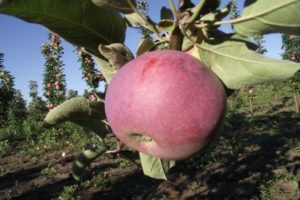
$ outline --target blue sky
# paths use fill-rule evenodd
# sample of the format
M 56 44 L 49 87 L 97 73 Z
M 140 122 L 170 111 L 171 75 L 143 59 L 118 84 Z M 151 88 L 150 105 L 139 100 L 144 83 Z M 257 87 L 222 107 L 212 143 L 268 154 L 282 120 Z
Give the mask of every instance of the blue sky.
M 37 81 L 39 85 L 39 91 L 42 95 L 42 80 L 45 60 L 40 52 L 40 48 L 43 43 L 48 42 L 48 30 L 40 25 L 27 23 L 23 21 L 13 17 L 0 14 L 0 27 L 2 27 L 0 33 L 0 52 L 5 53 L 4 62 L 5 68 L 10 71 L 15 78 L 15 87 L 20 90 L 27 101 L 29 101 L 29 95 L 28 82 L 31 80 Z M 83 90 L 87 88 L 85 82 L 81 79 L 82 75 L 80 69 L 80 63 L 77 62 L 77 56 L 73 46 L 63 40 L 62 46 L 63 44 L 64 52 L 63 59 L 68 89 L 75 89 L 82 95 Z M 281 59 L 281 36 L 278 34 L 272 34 L 265 37 L 265 46 L 268 51 L 265 56 Z M 153 5 L 151 0 L 149 0 L 150 7 L 149 14 L 155 21 L 159 21 L 159 14 L 161 6 L 164 5 L 168 6 L 168 0 L 156 1 Z M 135 51 L 139 41 L 139 36 L 135 30 L 129 29 L 127 33 L 126 42 L 127 46 L 135 53 Z M 244 1 L 242 0 L 238 0 L 238 5 L 241 7 Z M 226 26 L 221 28 L 227 32 L 231 30 Z M 222 3 L 223 4 L 229 1 L 223 0 Z

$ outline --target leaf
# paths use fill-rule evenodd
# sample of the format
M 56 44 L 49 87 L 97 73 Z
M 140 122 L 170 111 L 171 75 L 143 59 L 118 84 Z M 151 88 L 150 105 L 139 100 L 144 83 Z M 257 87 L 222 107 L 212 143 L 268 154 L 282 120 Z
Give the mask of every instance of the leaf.
M 100 7 L 103 7 L 111 9 L 122 12 L 123 13 L 127 14 L 129 13 L 133 13 L 134 11 L 131 7 L 127 0 L 92 0 L 92 2 L 96 5 Z M 136 6 L 136 2 L 135 0 L 131 0 L 133 5 Z
M 68 121 L 72 122 L 80 126 L 87 128 L 103 138 L 105 137 L 107 132 L 107 128 L 104 120 L 106 119 L 104 108 L 104 101 L 92 101 L 88 100 L 83 97 L 76 97 L 66 101 L 50 111 L 45 118 L 43 124 L 44 127 L 51 127 L 60 123 Z
M 161 20 L 158 24 L 158 26 L 159 30 L 168 32 L 172 32 L 175 28 L 176 26 L 175 21 L 171 20 Z
M 108 60 L 110 65 L 116 70 L 118 70 L 124 65 L 131 60 L 135 58 L 134 57 L 130 50 L 124 44 L 118 43 L 113 43 L 115 44 L 105 45 L 100 45 L 99 48 L 100 53 Z
M 138 56 L 139 56 L 146 52 L 150 51 L 155 44 L 151 38 L 147 36 L 143 38 L 140 42 L 138 46 L 138 48 L 136 54 Z
M 144 174 L 153 178 L 158 179 L 162 179 L 167 180 L 167 176 L 166 175 L 170 168 L 171 168 L 175 165 L 175 161 L 171 160 L 163 160 L 159 158 L 149 155 L 140 152 L 140 157 L 143 170 Z
M 236 19 L 236 22 L 234 23 L 234 27 L 237 33 L 247 36 L 261 35 L 269 33 L 275 33 L 279 32 L 282 33 L 300 33 L 300 11 L 300 0 L 274 0 L 270 1 L 262 0 L 247 0 L 241 18 Z
M 75 180 L 79 181 L 82 180 L 84 171 L 86 167 L 90 166 L 91 162 L 92 162 L 98 157 L 102 155 L 108 150 L 108 146 L 104 145 L 100 145 L 98 148 L 94 149 L 95 148 L 86 149 L 77 157 L 73 163 L 72 170 L 72 174 Z
M 110 63 L 103 59 L 94 55 L 92 55 L 93 58 L 95 62 L 99 67 L 101 72 L 103 75 L 107 83 L 108 84 L 109 84 L 113 77 L 117 72 L 118 71 L 114 68 L 112 66 Z
M 207 22 L 214 22 L 218 20 L 222 20 L 221 19 L 226 17 L 230 12 L 230 10 L 232 6 L 232 2 L 231 2 L 229 3 L 228 3 L 226 7 L 222 8 L 222 9 L 211 12 L 210 12 L 206 14 L 202 17 L 201 17 L 200 21 Z
M 147 27 L 147 25 L 140 15 L 139 15 L 136 13 L 130 13 L 132 14 L 127 14 L 124 16 L 128 25 L 132 27 L 137 27 L 141 26 L 143 27 Z
M 169 9 L 164 6 L 163 6 L 160 11 L 160 16 L 161 20 L 172 20 L 174 19 L 173 14 L 171 10 L 172 9 Z
M 195 5 L 190 1 L 192 0 L 179 0 L 179 10 L 182 12 L 190 8 L 193 8 Z
M 210 41 L 197 46 L 200 58 L 205 65 L 212 69 L 212 70 L 223 82 L 229 89 L 238 89 L 248 85 L 278 79 L 284 79 L 293 75 L 296 71 L 300 69 L 300 65 L 292 62 L 272 59 L 259 54 L 252 50 L 253 46 L 244 40 L 240 39 L 240 36 L 236 35 L 230 35 L 225 37 Z
M 126 27 L 125 22 L 119 14 L 110 10 L 98 7 L 89 0 L 76 0 L 72 1 L 50 0 L 5 0 L 0 2 L 0 13 L 11 15 L 22 19 L 26 21 L 41 24 L 62 37 L 71 43 L 77 46 L 84 47 L 87 51 L 92 53 L 95 55 L 100 56 L 98 49 L 99 44 L 123 43 L 125 39 L 125 35 Z
M 210 1 L 206 1 L 202 9 L 203 9 L 201 13 L 204 14 L 214 11 L 218 8 L 221 2 L 220 0 L 208 0 Z

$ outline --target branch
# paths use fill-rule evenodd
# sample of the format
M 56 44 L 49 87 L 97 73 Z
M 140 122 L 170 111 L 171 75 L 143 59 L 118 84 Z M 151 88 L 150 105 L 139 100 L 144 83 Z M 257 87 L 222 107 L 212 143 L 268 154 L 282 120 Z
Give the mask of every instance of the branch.
M 206 2 L 206 0 L 201 0 L 197 6 L 196 5 L 195 11 L 192 16 L 191 16 L 187 22 L 189 24 L 193 23 L 199 15 L 199 14 L 204 6 Z
M 131 8 L 135 13 L 139 15 L 139 16 L 147 26 L 149 29 L 149 30 L 153 32 L 159 41 L 164 41 L 164 38 L 160 35 L 158 30 L 157 30 L 155 26 L 154 26 L 150 23 L 149 22 L 143 15 L 139 13 L 140 12 L 136 9 L 135 5 L 130 1 L 132 0 L 127 0 L 127 1 Z

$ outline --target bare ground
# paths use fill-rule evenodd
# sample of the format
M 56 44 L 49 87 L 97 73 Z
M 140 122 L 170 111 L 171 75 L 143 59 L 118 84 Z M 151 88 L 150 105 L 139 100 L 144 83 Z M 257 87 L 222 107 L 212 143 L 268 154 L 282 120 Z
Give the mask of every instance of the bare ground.
M 234 129 L 224 129 L 221 135 L 208 152 L 185 161 L 180 162 L 171 171 L 167 181 L 152 179 L 143 175 L 141 168 L 135 165 L 123 161 L 118 163 L 115 159 L 108 157 L 102 157 L 92 164 L 88 174 L 98 177 L 98 179 L 87 176 L 88 181 L 78 184 L 70 175 L 72 162 L 76 155 L 69 155 L 63 160 L 61 156 L 62 150 L 41 152 L 35 157 L 22 156 L 17 153 L 0 158 L 0 200 L 7 199 L 99 199 L 134 199 L 138 200 L 157 199 L 185 199 L 189 200 L 196 199 L 300 199 L 299 185 L 300 175 L 300 116 L 291 112 L 281 112 L 273 114 L 263 115 L 248 118 L 241 126 Z M 66 186 L 75 188 L 71 193 L 66 192 Z

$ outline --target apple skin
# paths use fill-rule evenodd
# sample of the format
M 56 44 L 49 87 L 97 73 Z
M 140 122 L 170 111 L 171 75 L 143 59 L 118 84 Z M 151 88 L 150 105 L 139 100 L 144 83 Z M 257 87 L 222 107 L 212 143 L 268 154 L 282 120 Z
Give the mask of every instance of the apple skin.
M 108 121 L 113 131 L 120 140 L 130 147 L 144 153 L 164 159 L 179 160 L 187 158 L 195 154 L 204 148 L 214 138 L 222 124 L 226 107 L 226 94 L 223 86 L 217 77 L 197 59 L 183 52 L 171 50 L 160 50 L 144 54 L 124 65 L 113 78 L 108 87 L 105 99 L 105 110 Z

